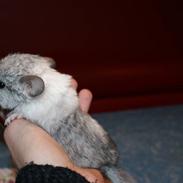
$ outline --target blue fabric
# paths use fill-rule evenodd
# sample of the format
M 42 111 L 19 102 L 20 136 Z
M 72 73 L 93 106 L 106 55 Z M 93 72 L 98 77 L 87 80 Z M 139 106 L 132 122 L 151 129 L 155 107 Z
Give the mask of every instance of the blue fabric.
M 107 113 L 94 115 L 100 122 L 108 131 L 112 136 L 118 145 L 121 154 L 120 165 L 125 169 L 131 174 L 132 174 L 139 183 L 183 183 L 183 106 L 168 107 L 148 109 L 132 110 L 123 112 Z
M 114 140 L 117 144 L 120 151 L 121 157 L 119 164 L 128 172 L 140 183 L 183 183 L 183 105 L 178 106 L 174 106 L 157 108 L 143 109 L 125 111 L 117 112 L 94 114 L 93 115 L 111 135 Z M 10 167 L 11 163 L 9 154 L 5 146 L 1 142 L 0 147 L 0 167 Z

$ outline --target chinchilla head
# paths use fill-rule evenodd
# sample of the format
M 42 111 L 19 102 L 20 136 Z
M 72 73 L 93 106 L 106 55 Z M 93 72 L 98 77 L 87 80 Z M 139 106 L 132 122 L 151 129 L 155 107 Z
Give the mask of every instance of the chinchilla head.
M 50 68 L 54 66 L 54 61 L 51 59 L 46 57 L 42 57 L 37 55 L 25 54 L 11 54 L 13 55 L 9 55 L 4 58 L 0 60 L 0 105 L 1 109 L 6 110 L 12 110 L 22 103 L 25 103 L 26 101 L 36 97 L 40 95 L 44 92 L 45 86 L 45 84 L 42 78 L 40 76 L 48 69 L 52 69 Z

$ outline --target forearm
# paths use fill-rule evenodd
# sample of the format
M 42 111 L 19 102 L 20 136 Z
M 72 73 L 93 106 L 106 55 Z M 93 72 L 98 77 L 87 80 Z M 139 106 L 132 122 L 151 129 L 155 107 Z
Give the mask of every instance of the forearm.
M 104 181 L 103 177 L 100 172 L 94 169 L 85 169 L 75 166 L 70 160 L 61 145 L 60 145 L 52 138 L 42 129 L 27 121 L 22 119 L 13 121 L 5 130 L 4 137 L 7 145 L 18 168 L 22 168 L 28 163 L 33 162 L 36 164 L 42 164 L 40 165 L 48 164 L 56 166 L 66 167 L 77 172 L 85 177 L 89 181 L 94 183 L 97 179 L 99 183 L 103 183 Z
M 20 168 L 24 166 L 28 163 L 33 161 L 34 163 L 39 164 L 51 164 L 56 166 L 61 165 L 66 166 L 64 167 L 72 168 L 73 165 L 69 159 L 66 155 L 63 149 L 63 148 L 54 141 L 45 131 L 29 122 L 25 120 L 21 119 L 17 120 L 16 120 L 9 125 L 5 130 L 4 135 L 6 143 L 13 157 L 18 168 Z M 48 152 L 48 148 L 49 146 L 49 150 Z M 59 155 L 62 154 L 62 156 Z

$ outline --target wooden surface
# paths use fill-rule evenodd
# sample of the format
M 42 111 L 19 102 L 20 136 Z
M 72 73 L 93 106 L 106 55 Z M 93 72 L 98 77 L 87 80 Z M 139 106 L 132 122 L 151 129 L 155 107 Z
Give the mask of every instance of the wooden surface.
M 183 56 L 182 50 L 183 34 L 183 28 L 182 23 L 183 15 L 180 2 L 176 1 L 169 2 L 164 0 L 141 0 L 137 1 L 133 0 L 123 1 L 119 0 L 109 1 L 100 0 L 96 1 L 73 0 L 63 1 L 58 0 L 54 1 L 44 1 L 2 0 L 0 3 L 0 58 L 9 53 L 18 52 L 22 52 L 33 53 L 52 57 L 56 60 L 58 70 L 71 74 L 78 80 L 80 88 L 90 88 L 94 94 L 94 104 L 92 107 L 92 111 L 118 110 L 127 108 L 136 107 L 177 103 L 183 103 L 182 94 L 183 96 L 183 64 L 182 60 Z

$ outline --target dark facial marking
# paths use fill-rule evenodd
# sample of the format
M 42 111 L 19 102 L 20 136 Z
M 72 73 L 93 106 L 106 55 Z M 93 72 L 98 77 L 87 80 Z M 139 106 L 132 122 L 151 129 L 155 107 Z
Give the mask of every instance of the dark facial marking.
M 0 82 L 0 89 L 3 89 L 5 87 L 5 83 L 1 81 Z

